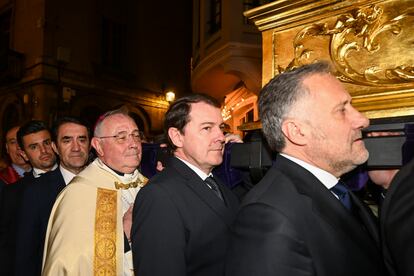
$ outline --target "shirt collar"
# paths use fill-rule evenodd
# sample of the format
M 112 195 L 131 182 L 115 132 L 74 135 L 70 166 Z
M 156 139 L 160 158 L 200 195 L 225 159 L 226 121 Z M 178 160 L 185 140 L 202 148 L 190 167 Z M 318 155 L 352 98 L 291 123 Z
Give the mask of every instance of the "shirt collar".
M 339 179 L 337 178 L 333 175 L 326 171 L 312 165 L 304 161 L 286 154 L 285 153 L 281 153 L 279 154 L 297 164 L 307 170 L 315 176 L 327 189 L 331 189 L 333 187 L 337 184 Z
M 212 176 L 212 175 L 211 171 L 208 175 L 205 173 L 200 169 L 194 165 L 185 160 L 182 159 L 176 156 L 175 157 L 180 160 L 184 163 L 191 169 L 204 181 L 207 177 Z
M 77 175 L 72 172 L 63 167 L 61 166 L 63 165 L 59 165 L 59 168 L 62 175 L 64 179 L 66 185 Z
M 13 163 L 11 165 L 13 168 L 17 173 L 20 177 L 23 177 L 25 172 L 27 172 L 24 169 L 17 165 Z
M 33 174 L 34 178 L 37 178 L 41 176 L 41 174 L 43 174 L 49 171 L 46 171 L 45 171 L 38 168 L 33 167 Z M 50 171 L 53 171 L 59 166 L 55 163 L 51 170 Z

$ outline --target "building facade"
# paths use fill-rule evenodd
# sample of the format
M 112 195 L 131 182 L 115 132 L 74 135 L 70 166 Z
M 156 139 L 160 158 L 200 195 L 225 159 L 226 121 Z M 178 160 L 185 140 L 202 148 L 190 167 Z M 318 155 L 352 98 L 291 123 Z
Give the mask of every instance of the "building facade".
M 159 1 L 152 3 L 130 0 L 123 1 L 107 0 L 98 1 L 90 0 L 0 0 L 0 128 L 3 133 L 10 127 L 30 119 L 40 119 L 50 123 L 59 116 L 66 115 L 80 116 L 93 125 L 99 115 L 108 110 L 122 106 L 128 107 L 140 128 L 148 135 L 156 134 L 162 131 L 162 120 L 168 106 L 165 96 L 166 89 L 173 89 L 177 95 L 188 93 L 190 89 L 191 27 L 186 23 L 191 21 L 191 6 L 173 13 L 169 12 L 174 5 L 168 1 Z
M 205 93 L 215 97 L 222 102 L 222 113 L 226 123 L 230 126 L 231 131 L 241 134 L 238 129 L 240 125 L 258 120 L 257 101 L 257 96 L 262 86 L 262 52 L 261 35 L 257 28 L 243 16 L 243 12 L 267 3 L 271 1 L 249 0 L 193 0 L 193 50 L 191 83 L 193 91 Z

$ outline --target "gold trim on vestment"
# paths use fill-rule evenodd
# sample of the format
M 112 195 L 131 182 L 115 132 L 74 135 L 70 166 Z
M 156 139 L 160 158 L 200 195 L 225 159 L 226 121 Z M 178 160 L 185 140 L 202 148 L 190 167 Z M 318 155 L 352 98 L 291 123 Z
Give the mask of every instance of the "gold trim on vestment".
M 100 188 L 98 188 L 97 193 L 95 225 L 94 244 L 94 275 L 114 276 L 117 274 L 116 265 L 116 233 L 117 211 L 117 191 Z
M 140 187 L 141 188 L 147 184 L 148 180 L 145 176 L 143 180 L 139 179 L 138 179 L 135 181 L 128 183 L 124 183 L 116 181 L 114 183 L 116 189 L 124 189 L 135 188 Z

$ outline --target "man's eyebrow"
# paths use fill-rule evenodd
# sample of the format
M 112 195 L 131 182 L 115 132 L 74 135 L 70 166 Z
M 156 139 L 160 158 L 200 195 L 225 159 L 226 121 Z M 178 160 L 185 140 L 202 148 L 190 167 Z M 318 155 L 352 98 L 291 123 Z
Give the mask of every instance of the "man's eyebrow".
M 27 146 L 30 147 L 38 145 L 40 143 L 32 143 Z
M 213 125 L 216 123 L 212 122 L 203 122 L 199 125 Z
M 334 106 L 334 110 L 335 109 L 339 107 L 345 106 L 346 104 L 350 104 L 351 102 L 352 101 L 348 99 L 343 101 L 342 101 Z
M 60 138 L 63 139 L 69 139 L 73 138 L 73 136 L 69 136 L 67 135 Z

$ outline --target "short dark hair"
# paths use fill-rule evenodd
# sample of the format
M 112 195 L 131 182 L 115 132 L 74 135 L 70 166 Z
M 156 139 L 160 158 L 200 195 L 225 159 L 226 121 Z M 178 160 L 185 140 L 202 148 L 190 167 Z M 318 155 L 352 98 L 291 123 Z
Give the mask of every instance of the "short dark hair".
M 19 145 L 21 149 L 24 149 L 23 138 L 25 136 L 45 130 L 49 132 L 51 132 L 50 131 L 44 122 L 39 120 L 32 120 L 21 126 L 17 133 L 17 140 Z
M 286 116 L 297 101 L 300 98 L 308 93 L 308 89 L 303 84 L 303 80 L 308 76 L 315 74 L 328 74 L 332 71 L 329 63 L 322 61 L 302 66 L 293 70 L 282 73 L 273 78 L 270 82 L 263 87 L 260 93 L 258 102 L 259 110 L 259 115 L 262 125 L 262 130 L 271 149 L 275 151 L 280 151 L 286 146 L 285 138 L 282 132 L 282 123 Z
M 57 143 L 57 139 L 60 126 L 67 123 L 71 123 L 83 126 L 87 129 L 88 136 L 89 140 L 91 137 L 91 133 L 90 128 L 85 122 L 80 119 L 76 117 L 69 116 L 65 116 L 60 118 L 55 121 L 52 127 L 52 140 Z
M 175 150 L 176 147 L 171 140 L 168 134 L 169 128 L 173 127 L 178 129 L 182 133 L 184 133 L 184 129 L 187 124 L 190 120 L 189 115 L 191 111 L 191 104 L 202 102 L 215 107 L 220 108 L 220 103 L 214 98 L 208 95 L 195 93 L 178 99 L 169 107 L 165 115 L 164 124 L 164 132 L 169 144 L 171 148 Z

